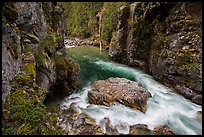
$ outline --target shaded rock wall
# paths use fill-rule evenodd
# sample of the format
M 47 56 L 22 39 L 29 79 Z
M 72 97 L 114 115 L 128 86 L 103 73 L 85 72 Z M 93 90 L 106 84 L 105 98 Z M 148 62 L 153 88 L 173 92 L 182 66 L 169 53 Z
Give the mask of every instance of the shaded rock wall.
M 56 68 L 57 64 L 52 57 L 55 56 L 59 56 L 66 60 L 66 64 L 63 64 L 68 66 L 74 62 L 69 59 L 66 54 L 64 43 L 64 38 L 66 31 L 66 13 L 62 6 L 57 3 L 53 2 L 9 2 L 3 3 L 2 22 L 2 48 L 3 52 L 2 69 L 2 93 L 4 98 L 9 94 L 11 90 L 12 80 L 14 79 L 15 75 L 19 73 L 21 69 L 23 59 L 30 58 L 30 56 L 34 56 L 34 59 L 36 63 L 34 71 L 36 71 L 36 84 L 39 86 L 45 88 L 48 92 L 53 84 L 61 84 L 62 81 L 66 83 L 66 88 L 70 86 L 73 88 L 76 87 L 76 84 L 69 83 L 72 75 L 72 70 L 75 71 L 74 69 L 70 70 L 64 78 L 59 80 L 57 75 Z M 73 73 L 77 75 L 78 67 L 76 72 Z M 73 78 L 77 78 L 77 76 Z
M 202 104 L 202 58 L 202 24 L 202 3 L 160 2 L 135 2 L 129 7 L 119 9 L 118 18 L 118 25 L 125 21 L 120 30 L 118 27 L 112 38 L 109 50 L 109 57 L 113 60 L 134 67 L 138 67 L 150 74 L 156 79 L 164 83 L 168 83 L 177 91 L 194 102 L 200 104 Z M 125 10 L 129 8 L 129 11 Z

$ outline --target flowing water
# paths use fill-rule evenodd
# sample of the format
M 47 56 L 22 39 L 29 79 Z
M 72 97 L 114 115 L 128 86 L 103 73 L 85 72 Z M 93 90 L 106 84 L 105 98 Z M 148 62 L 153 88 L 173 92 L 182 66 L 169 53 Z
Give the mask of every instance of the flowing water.
M 108 60 L 106 53 L 100 53 L 99 49 L 94 47 L 77 47 L 75 48 L 69 48 L 68 51 L 69 56 L 73 57 L 79 63 L 81 67 L 80 78 L 80 89 L 62 101 L 60 105 L 61 109 L 67 109 L 72 102 L 75 102 L 78 107 L 76 111 L 85 113 L 92 118 L 96 120 L 96 123 L 103 127 L 105 133 L 105 128 L 100 123 L 101 120 L 106 117 L 110 119 L 110 123 L 113 127 L 117 125 L 124 125 L 120 128 L 118 128 L 119 133 L 128 134 L 130 129 L 130 125 L 139 124 L 146 124 L 150 130 L 160 125 L 166 125 L 173 129 L 177 134 L 189 135 L 193 135 L 202 134 L 202 122 L 196 119 L 196 111 L 202 111 L 202 106 L 195 104 L 179 95 L 170 91 L 170 89 L 154 80 L 151 76 L 146 74 L 140 70 L 133 68 L 120 64 Z M 96 80 L 106 79 L 110 77 L 117 77 L 126 78 L 130 80 L 138 81 L 151 93 L 152 97 L 148 99 L 147 110 L 145 114 L 137 110 L 132 109 L 123 105 L 116 103 L 109 107 L 98 105 L 89 104 L 87 94 L 90 90 L 90 83 Z

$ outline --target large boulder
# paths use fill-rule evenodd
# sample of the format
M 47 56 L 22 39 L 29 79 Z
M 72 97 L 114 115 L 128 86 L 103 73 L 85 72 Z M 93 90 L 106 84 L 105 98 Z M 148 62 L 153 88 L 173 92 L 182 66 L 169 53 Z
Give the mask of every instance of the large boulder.
M 131 81 L 127 79 L 123 78 L 112 78 L 112 77 L 106 80 L 101 80 L 95 81 L 92 85 L 93 91 L 90 91 L 88 94 L 90 104 L 91 103 L 99 105 L 104 105 L 108 106 L 112 105 L 115 101 L 123 104 L 127 106 L 132 108 L 137 109 L 145 113 L 147 109 L 147 102 L 148 98 L 152 95 L 144 88 L 143 88 L 141 84 L 137 82 Z

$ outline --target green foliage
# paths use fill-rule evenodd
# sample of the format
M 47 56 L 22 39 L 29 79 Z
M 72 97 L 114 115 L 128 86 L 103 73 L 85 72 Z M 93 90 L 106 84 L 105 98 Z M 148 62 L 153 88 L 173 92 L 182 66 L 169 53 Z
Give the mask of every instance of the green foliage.
M 36 64 L 37 64 L 37 68 L 39 68 L 43 66 L 47 66 L 46 58 L 50 58 L 48 56 L 55 52 L 57 47 L 57 44 L 61 41 L 63 40 L 62 36 L 56 33 L 48 33 L 48 34 L 45 38 L 41 40 L 39 44 L 37 49 L 34 54 L 35 54 Z
M 35 66 L 33 62 L 29 62 L 29 63 L 25 65 L 23 63 L 22 70 L 23 70 L 29 73 L 30 77 L 31 75 L 33 79 L 34 78 L 36 74 Z
M 112 37 L 112 33 L 116 30 L 117 22 L 118 10 L 122 5 L 129 6 L 130 3 L 129 2 L 104 2 L 103 8 L 105 8 L 111 3 L 112 3 L 112 5 L 106 9 L 104 13 L 103 12 L 102 21 L 102 39 L 108 41 L 110 41 Z
M 71 2 L 67 3 L 62 3 L 63 6 L 67 12 L 67 25 L 68 35 L 71 36 L 80 36 L 87 37 L 94 34 L 98 33 L 99 22 L 98 21 L 98 17 L 96 17 L 96 14 L 104 8 L 108 6 L 111 3 L 109 2 Z M 103 14 L 102 21 L 102 39 L 107 41 L 111 41 L 110 40 L 112 36 L 112 32 L 114 32 L 116 28 L 117 22 L 117 13 L 120 6 L 124 5 L 128 6 L 132 3 L 128 2 L 111 2 L 112 4 L 111 6 L 107 8 Z
M 102 2 L 71 2 L 69 3 L 63 3 L 64 6 L 66 11 L 67 11 L 67 25 L 68 35 L 73 36 L 82 36 L 87 37 L 94 33 L 98 31 L 98 23 L 96 15 L 100 8 L 102 4 Z
M 4 123 L 2 131 L 4 135 L 16 134 L 21 135 L 36 135 L 53 134 L 51 135 L 58 134 L 63 134 L 61 129 L 58 129 L 60 128 L 56 126 L 57 115 L 53 113 L 53 114 L 46 112 L 46 108 L 43 103 L 39 101 L 39 99 L 36 94 L 38 93 L 36 91 L 26 90 L 19 88 L 18 88 L 10 95 L 9 100 L 9 102 L 5 102 L 8 104 L 6 105 L 4 104 L 3 116 L 4 115 L 6 115 L 8 119 L 4 119 Z
M 21 135 L 48 135 L 63 134 L 62 130 L 56 125 L 57 119 L 57 115 L 54 113 L 50 113 L 46 112 L 46 106 L 41 102 L 45 96 L 46 91 L 44 88 L 38 87 L 35 83 L 35 78 L 36 72 L 34 64 L 35 63 L 31 61 L 22 65 L 22 71 L 17 75 L 16 75 L 12 84 L 12 90 L 7 100 L 3 101 L 3 110 L 2 108 L 3 116 L 3 125 L 2 129 L 3 135 L 10 135 L 14 134 Z M 29 87 L 30 88 L 25 88 L 25 87 Z
M 21 126 L 25 124 L 25 123 L 29 125 L 25 126 L 27 127 L 31 126 L 32 127 L 28 134 L 32 134 L 41 130 L 42 127 L 41 122 L 43 119 L 43 115 L 45 112 L 45 108 L 43 108 L 43 104 L 39 102 L 37 97 L 36 99 L 34 95 L 30 95 L 30 98 L 24 98 L 27 96 L 25 90 L 23 93 L 23 90 L 16 90 L 12 95 L 11 93 L 10 101 L 11 99 L 10 111 L 13 112 L 13 118 L 21 122 L 19 123 L 22 123 Z M 20 130 L 19 132 L 18 130 L 17 132 L 21 134 Z M 27 134 L 27 130 L 26 133 L 24 130 L 23 134 L 24 132 Z M 34 105 L 36 103 L 39 105 Z M 29 94 L 28 92 L 27 94 Z
M 54 10 L 51 9 L 54 8 L 50 3 L 50 5 L 46 2 L 42 2 L 42 5 L 43 13 L 47 23 L 49 24 L 48 30 L 49 32 L 53 32 L 53 30 L 56 31 L 57 29 L 57 25 L 60 19 L 59 14 Z

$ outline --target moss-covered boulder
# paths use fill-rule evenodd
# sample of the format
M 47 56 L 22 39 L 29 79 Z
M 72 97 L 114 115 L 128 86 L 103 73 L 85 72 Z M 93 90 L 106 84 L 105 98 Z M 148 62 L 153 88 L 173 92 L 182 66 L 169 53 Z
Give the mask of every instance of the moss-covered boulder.
M 66 95 L 70 95 L 76 89 L 78 85 L 78 79 L 80 68 L 79 69 L 79 64 L 74 60 L 68 57 L 65 57 L 61 54 L 55 54 L 51 59 L 53 60 L 54 64 L 54 68 L 56 76 L 56 80 L 50 88 L 50 91 L 55 94 L 60 94 L 64 96 Z

